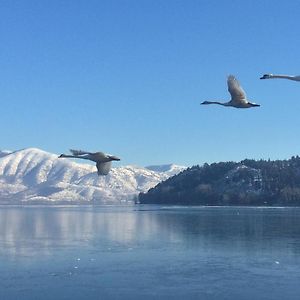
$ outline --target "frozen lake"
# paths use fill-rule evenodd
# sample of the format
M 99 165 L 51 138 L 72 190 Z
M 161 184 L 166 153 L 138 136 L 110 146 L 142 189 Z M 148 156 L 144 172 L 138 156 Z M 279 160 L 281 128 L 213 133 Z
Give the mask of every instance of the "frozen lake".
M 273 299 L 299 299 L 300 291 L 300 209 L 294 208 L 189 207 L 144 206 L 122 207 L 24 207 L 2 206 L 0 210 L 0 299 L 132 299 Z

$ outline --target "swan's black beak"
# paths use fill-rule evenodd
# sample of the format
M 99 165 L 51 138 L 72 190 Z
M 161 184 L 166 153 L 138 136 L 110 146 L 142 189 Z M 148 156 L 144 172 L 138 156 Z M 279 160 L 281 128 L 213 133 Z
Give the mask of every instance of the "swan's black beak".
M 113 156 L 109 156 L 110 159 L 116 161 L 120 161 L 121 159 L 119 157 Z
M 268 79 L 269 76 L 266 74 L 261 77 L 259 78 L 262 79 Z
M 253 103 L 251 103 L 251 106 L 254 107 L 260 107 L 261 105 Z

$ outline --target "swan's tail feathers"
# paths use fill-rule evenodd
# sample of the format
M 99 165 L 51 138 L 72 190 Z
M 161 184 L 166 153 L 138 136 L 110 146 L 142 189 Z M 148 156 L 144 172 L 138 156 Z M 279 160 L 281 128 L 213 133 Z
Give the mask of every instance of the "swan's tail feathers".
M 78 150 L 70 149 L 70 151 L 73 155 L 77 156 L 80 155 L 91 154 L 91 153 L 86 151 L 80 150 Z

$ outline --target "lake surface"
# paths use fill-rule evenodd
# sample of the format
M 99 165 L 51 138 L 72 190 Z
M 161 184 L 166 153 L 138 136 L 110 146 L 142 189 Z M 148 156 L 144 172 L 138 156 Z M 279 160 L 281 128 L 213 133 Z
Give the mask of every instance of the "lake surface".
M 23 207 L 1 206 L 0 211 L 0 299 L 158 299 L 300 299 L 300 209 L 292 208 L 188 207 L 144 206 L 116 207 Z

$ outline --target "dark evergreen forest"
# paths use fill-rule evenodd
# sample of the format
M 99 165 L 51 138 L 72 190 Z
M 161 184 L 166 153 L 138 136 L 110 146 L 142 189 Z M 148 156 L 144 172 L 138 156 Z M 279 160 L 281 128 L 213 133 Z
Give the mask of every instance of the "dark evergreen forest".
M 300 206 L 300 157 L 296 156 L 288 160 L 254 160 L 246 159 L 240 162 L 223 162 L 191 167 L 161 183 L 144 194 L 139 195 L 138 202 L 142 204 L 210 205 L 244 205 L 267 206 Z

